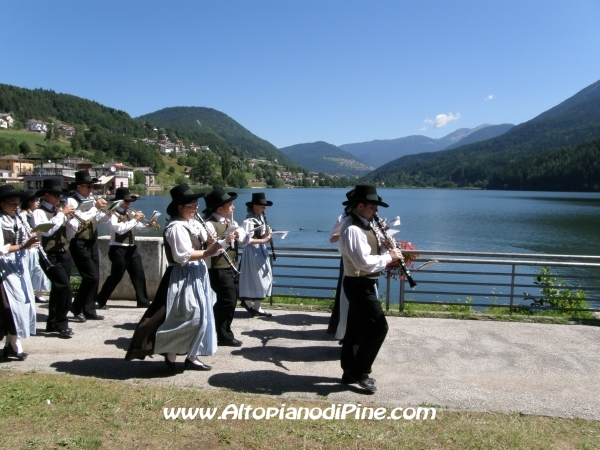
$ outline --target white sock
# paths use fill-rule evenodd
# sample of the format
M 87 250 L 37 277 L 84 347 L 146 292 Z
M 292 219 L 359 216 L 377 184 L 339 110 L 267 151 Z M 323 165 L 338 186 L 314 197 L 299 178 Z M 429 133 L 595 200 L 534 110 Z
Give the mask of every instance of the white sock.
M 21 353 L 24 351 L 23 350 L 20 339 L 19 340 L 18 336 L 7 333 L 6 340 L 7 343 L 11 345 L 12 349 L 17 353 Z
M 261 307 L 261 300 L 255 300 L 254 303 L 254 309 L 258 312 L 262 313 L 264 312 Z
M 176 353 L 167 353 L 166 355 L 168 360 L 171 362 L 175 362 L 177 357 Z
M 200 361 L 197 356 L 190 358 L 188 355 L 188 360 L 195 365 L 197 365 L 201 366 L 206 365 Z

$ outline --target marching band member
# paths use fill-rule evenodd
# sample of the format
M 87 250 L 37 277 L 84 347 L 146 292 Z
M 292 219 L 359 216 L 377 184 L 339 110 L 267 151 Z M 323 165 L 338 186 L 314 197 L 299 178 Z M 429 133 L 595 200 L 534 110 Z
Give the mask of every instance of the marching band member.
M 137 307 L 148 307 L 150 303 L 146 288 L 146 280 L 142 260 L 135 243 L 135 232 L 148 232 L 155 224 L 157 220 L 144 224 L 141 220 L 144 216 L 142 212 L 138 211 L 132 214 L 128 211 L 132 202 L 136 201 L 138 197 L 132 197 L 128 187 L 121 187 L 116 189 L 115 196 L 111 201 L 124 200 L 121 204 L 110 216 L 108 223 L 111 235 L 108 256 L 111 263 L 111 273 L 106 279 L 97 297 L 97 304 L 100 309 L 109 309 L 106 305 L 108 299 L 118 284 L 122 280 L 124 273 L 128 272 L 136 294 Z
M 66 235 L 70 239 L 69 250 L 82 279 L 79 290 L 72 304 L 72 312 L 78 322 L 89 320 L 104 320 L 103 316 L 97 314 L 95 306 L 99 281 L 99 261 L 97 237 L 98 237 L 97 224 L 108 222 L 109 216 L 102 211 L 106 206 L 106 200 L 93 197 L 93 184 L 97 179 L 91 177 L 87 170 L 82 170 L 75 173 L 75 179 L 74 183 L 76 191 L 73 195 L 67 198 L 67 204 L 76 208 L 85 200 L 94 200 L 94 206 L 87 211 L 75 211 L 75 217 L 70 220 Z
M 66 204 L 60 211 L 57 207 L 60 201 L 61 196 L 66 191 L 62 189 L 60 181 L 52 179 L 45 179 L 40 190 L 36 191 L 36 196 L 44 196 L 41 204 L 33 213 L 33 223 L 36 227 L 41 224 L 50 223 L 54 227 L 44 232 L 40 230 L 36 233 L 41 236 L 41 245 L 46 254 L 48 259 L 52 266 L 42 265 L 43 270 L 51 283 L 46 331 L 51 332 L 58 332 L 60 337 L 70 337 L 75 333 L 69 328 L 68 313 L 72 305 L 72 293 L 70 280 L 72 265 L 71 257 L 68 251 L 67 234 L 67 216 L 75 212 L 75 207 Z
M 388 325 L 377 295 L 377 279 L 390 261 L 401 259 L 403 255 L 399 249 L 392 249 L 384 253 L 372 225 L 373 215 L 377 212 L 378 206 L 388 207 L 377 194 L 376 188 L 372 186 L 358 185 L 347 202 L 352 208 L 350 215 L 352 222 L 341 234 L 339 242 L 343 260 L 344 270 L 343 288 L 349 303 L 348 321 L 341 354 L 341 366 L 343 370 L 342 383 L 356 383 L 369 393 L 376 392 L 375 380 L 369 377 L 373 363 L 385 339 L 388 329 Z
M 231 328 L 238 296 L 238 289 L 236 277 L 225 258 L 218 255 L 211 258 L 209 269 L 209 274 L 211 285 L 217 296 L 217 301 L 213 308 L 216 326 L 218 345 L 238 347 L 242 345 L 242 341 L 235 339 Z M 231 219 L 234 209 L 233 201 L 237 198 L 237 193 L 231 192 L 227 193 L 221 188 L 215 188 L 204 197 L 206 208 L 203 212 L 207 219 L 207 225 L 211 233 L 219 238 L 227 233 L 226 238 L 219 241 L 233 263 L 237 265 L 237 245 L 246 246 L 252 238 Z
M 261 301 L 266 297 L 271 295 L 273 276 L 269 258 L 269 254 L 266 245 L 272 238 L 271 230 L 266 226 L 263 216 L 264 211 L 267 206 L 272 206 L 273 202 L 266 200 L 265 193 L 252 193 L 251 201 L 246 203 L 248 213 L 241 226 L 251 238 L 247 244 L 243 246 L 244 250 L 240 264 L 239 287 L 239 294 L 242 304 L 251 315 L 269 317 L 273 315 L 264 311 L 261 306 Z M 254 300 L 254 307 L 249 303 Z
M 32 335 L 36 335 L 36 318 L 35 301 L 30 278 L 27 273 L 26 259 L 24 251 L 38 246 L 37 239 L 32 237 L 25 241 L 25 230 L 23 225 L 16 217 L 21 201 L 29 197 L 26 193 L 16 191 L 12 185 L 7 184 L 0 186 L 0 224 L 1 228 L 0 241 L 0 339 L 6 336 L 3 354 L 5 358 L 13 357 L 21 361 L 25 360 L 28 354 L 23 351 L 21 341 Z
M 44 272 L 39 262 L 39 252 L 34 251 L 32 252 L 27 252 L 28 260 L 28 267 L 35 296 L 35 303 L 49 303 L 43 296 L 43 291 L 49 292 L 51 289 L 51 285 L 50 281 Z M 31 189 L 24 192 L 30 197 L 22 201 L 20 217 L 28 224 L 31 229 L 35 227 L 33 217 L 33 213 L 39 206 L 40 201 L 36 190 Z
M 214 297 L 208 278 L 207 269 L 204 259 L 223 251 L 221 245 L 215 242 L 209 245 L 206 251 L 202 249 L 208 238 L 206 232 L 195 219 L 199 199 L 205 194 L 195 194 L 185 182 L 170 190 L 172 201 L 167 208 L 167 212 L 171 217 L 165 229 L 163 236 L 166 254 L 169 265 L 162 279 L 154 299 L 137 326 L 126 356 L 126 360 L 141 359 L 155 353 L 164 354 L 166 364 L 171 370 L 175 369 L 176 354 L 187 354 L 184 366 L 186 370 L 210 370 L 211 367 L 201 362 L 197 356 L 213 355 L 216 351 L 216 336 L 212 305 Z

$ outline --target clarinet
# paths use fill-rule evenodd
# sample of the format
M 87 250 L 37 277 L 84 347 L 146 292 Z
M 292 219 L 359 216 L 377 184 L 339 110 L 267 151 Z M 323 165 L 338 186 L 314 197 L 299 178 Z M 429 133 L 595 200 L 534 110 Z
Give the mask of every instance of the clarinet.
M 269 241 L 272 255 L 272 260 L 274 261 L 278 260 L 276 256 L 273 242 L 271 237 L 271 240 Z M 262 217 L 263 215 L 264 224 L 265 222 L 266 227 L 268 227 L 268 223 L 267 220 L 266 215 L 263 211 Z
M 373 218 L 377 224 L 384 237 L 391 249 L 396 249 L 397 245 L 395 241 L 387 234 L 380 218 L 374 213 Z M 411 288 L 414 288 L 417 284 L 413 279 L 407 266 L 403 259 L 397 259 L 405 276 L 408 281 Z
M 54 266 L 49 259 L 47 255 L 41 246 L 38 246 L 37 249 L 41 258 L 45 265 L 47 270 Z M 31 229 L 27 223 L 23 219 L 20 214 L 20 209 L 18 209 L 16 215 L 21 222 L 26 233 L 30 237 L 34 236 Z M 38 240 L 37 236 L 35 240 Z
M 216 235 L 210 232 L 204 219 L 197 213 L 195 215 L 196 220 L 198 220 L 205 230 L 208 236 L 215 242 L 217 242 L 218 238 Z M 236 267 L 234 263 L 229 256 L 226 251 L 225 251 L 220 254 L 221 256 L 222 254 L 233 273 L 235 277 L 239 276 L 240 272 Z

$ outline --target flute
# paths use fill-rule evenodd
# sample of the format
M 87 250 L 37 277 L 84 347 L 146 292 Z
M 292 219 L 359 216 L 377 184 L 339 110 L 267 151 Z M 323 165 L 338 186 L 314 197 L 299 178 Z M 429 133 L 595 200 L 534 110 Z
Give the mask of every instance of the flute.
M 198 220 L 205 230 L 207 234 L 207 236 L 211 238 L 214 242 L 218 242 L 218 237 L 210 231 L 204 219 L 197 213 L 195 215 L 196 220 Z M 240 272 L 237 268 L 234 263 L 229 256 L 226 251 L 224 251 L 218 255 L 221 256 L 222 254 L 233 273 L 234 277 L 239 276 Z
M 272 255 L 272 260 L 276 262 L 277 258 L 276 256 L 273 242 L 271 237 L 271 240 L 269 241 Z M 265 225 L 268 229 L 268 226 L 269 228 L 267 220 L 266 215 L 263 210 L 263 214 L 262 214 Z
M 377 214 L 373 214 L 373 218 L 377 224 L 384 237 L 391 249 L 397 249 L 397 244 L 387 233 L 380 218 L 379 218 Z M 397 259 L 405 276 L 408 281 L 411 288 L 417 286 L 417 283 L 413 280 L 409 270 L 405 263 L 403 259 Z

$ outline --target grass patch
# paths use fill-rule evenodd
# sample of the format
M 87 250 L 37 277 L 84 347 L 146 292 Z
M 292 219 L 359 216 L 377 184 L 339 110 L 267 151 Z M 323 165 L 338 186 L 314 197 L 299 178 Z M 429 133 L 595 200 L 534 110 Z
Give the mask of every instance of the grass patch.
M 456 412 L 440 409 L 435 420 L 295 420 L 164 420 L 163 407 L 216 407 L 220 412 L 229 404 L 242 404 L 265 408 L 286 406 L 327 408 L 331 402 L 282 400 L 271 397 L 224 391 L 208 391 L 198 387 L 184 388 L 138 385 L 65 375 L 31 373 L 3 370 L 0 388 L 0 426 L 5 432 L 0 435 L 0 448 L 67 449 L 134 448 L 218 448 L 275 450 L 304 448 L 333 449 L 347 448 L 390 449 L 437 448 L 452 449 L 484 448 L 489 449 L 523 448 L 532 449 L 596 449 L 600 440 L 600 421 L 543 417 L 514 414 Z

